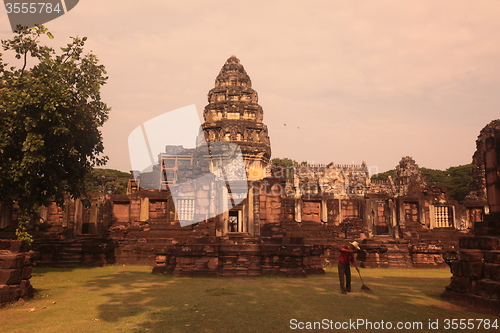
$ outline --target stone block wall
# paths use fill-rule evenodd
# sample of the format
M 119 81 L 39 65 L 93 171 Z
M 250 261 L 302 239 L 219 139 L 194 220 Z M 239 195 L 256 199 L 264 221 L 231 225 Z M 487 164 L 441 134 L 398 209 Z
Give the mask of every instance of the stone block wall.
M 484 235 L 485 233 L 480 226 L 476 226 L 479 236 L 462 237 L 460 240 L 460 246 L 457 260 L 453 261 L 451 265 L 452 276 L 450 285 L 446 287 L 446 291 L 441 295 L 446 298 L 473 306 L 484 308 L 498 312 L 500 311 L 500 234 L 494 234 Z M 492 219 L 496 219 L 497 225 L 500 225 L 500 214 L 496 213 L 487 217 L 485 224 L 487 228 L 492 228 L 493 223 Z
M 38 240 L 34 242 L 33 249 L 37 254 L 37 267 L 44 267 L 73 268 L 76 267 L 98 267 L 105 266 L 110 263 L 114 263 L 113 245 L 108 239 L 96 238 L 89 236 L 79 236 L 75 238 L 67 240 L 46 240 L 42 242 Z
M 410 250 L 411 245 L 408 240 L 379 237 L 377 238 L 363 240 L 361 245 L 362 251 L 357 255 L 357 259 L 360 263 L 360 267 L 371 268 L 413 268 L 412 263 L 409 248 Z
M 34 257 L 33 252 L 29 251 L 30 252 L 25 251 L 23 242 L 15 240 L 0 240 L 0 307 L 8 304 L 9 303 L 19 301 L 20 299 L 25 300 L 32 298 L 34 294 L 34 290 L 30 283 L 30 279 L 32 274 L 32 269 Z
M 324 250 L 323 246 L 310 246 L 298 244 L 242 244 L 225 242 L 216 244 L 177 245 L 162 249 L 157 256 L 157 263 L 153 270 L 154 274 L 171 274 L 175 276 L 193 276 L 250 277 L 265 275 L 270 275 L 294 277 L 304 277 L 310 274 L 319 274 L 324 273 L 321 265 L 322 261 L 320 257 Z

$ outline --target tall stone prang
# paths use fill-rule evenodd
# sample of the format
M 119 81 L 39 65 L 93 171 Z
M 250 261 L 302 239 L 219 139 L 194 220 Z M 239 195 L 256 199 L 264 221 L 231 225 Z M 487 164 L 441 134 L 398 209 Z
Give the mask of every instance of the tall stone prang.
M 207 142 L 231 142 L 239 145 L 242 153 L 249 181 L 266 177 L 266 168 L 269 163 L 271 155 L 271 150 L 267 127 L 263 122 L 263 109 L 258 103 L 258 94 L 252 87 L 250 78 L 237 57 L 231 56 L 226 62 L 220 71 L 215 81 L 215 87 L 208 92 L 208 104 L 204 110 L 204 122 L 202 128 Z
M 412 157 L 408 156 L 403 157 L 395 169 L 396 173 L 395 181 L 400 195 L 407 195 L 412 194 L 421 193 L 422 189 L 427 186 L 425 178 L 421 170 Z

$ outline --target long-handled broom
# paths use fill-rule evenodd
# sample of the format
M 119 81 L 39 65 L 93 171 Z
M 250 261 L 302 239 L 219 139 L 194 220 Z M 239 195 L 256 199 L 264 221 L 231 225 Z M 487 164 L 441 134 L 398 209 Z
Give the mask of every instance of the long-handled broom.
M 359 268 L 356 267 L 356 269 L 358 273 L 362 283 L 361 290 L 372 291 L 367 285 L 365 285 L 361 275 L 360 272 Z

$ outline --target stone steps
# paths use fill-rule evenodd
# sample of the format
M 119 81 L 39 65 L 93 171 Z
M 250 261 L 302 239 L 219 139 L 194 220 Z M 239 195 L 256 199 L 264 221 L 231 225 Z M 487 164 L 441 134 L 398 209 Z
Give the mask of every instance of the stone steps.
M 39 254 L 39 259 L 36 263 L 37 266 L 42 267 L 72 268 L 83 266 L 101 266 L 107 264 L 107 260 L 108 252 L 111 250 L 108 245 L 108 241 L 104 241 L 101 239 L 96 239 L 91 236 L 78 236 L 72 240 L 54 240 L 40 244 L 35 244 L 34 248 Z

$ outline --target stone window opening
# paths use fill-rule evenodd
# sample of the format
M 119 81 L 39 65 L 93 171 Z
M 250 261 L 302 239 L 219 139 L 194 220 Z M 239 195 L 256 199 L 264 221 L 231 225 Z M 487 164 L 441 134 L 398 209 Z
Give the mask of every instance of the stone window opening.
M 419 207 L 419 203 L 415 201 L 405 201 L 403 204 L 404 214 L 404 218 L 405 224 L 417 223 L 421 223 L 420 218 Z
M 149 217 L 152 218 L 161 218 L 163 219 L 167 217 L 168 211 L 167 207 L 168 201 L 167 199 L 150 199 L 149 202 Z
M 244 227 L 242 216 L 242 212 L 239 210 L 231 210 L 229 211 L 228 220 L 228 227 L 227 229 L 229 233 L 240 233 L 245 232 Z
M 390 218 L 387 205 L 385 201 L 380 201 L 375 203 L 375 208 L 372 212 L 372 216 L 374 223 L 374 230 L 376 235 L 390 235 L 390 223 L 389 218 Z
M 81 210 L 80 215 L 81 213 L 80 222 L 81 220 L 80 234 L 96 234 L 98 230 L 97 229 L 98 208 L 98 204 L 87 199 L 81 200 Z
M 474 223 L 483 221 L 485 212 L 483 206 L 479 206 L 477 207 L 471 207 L 467 209 L 467 228 L 473 229 L 472 228 L 474 227 Z
M 303 200 L 302 203 L 302 220 L 305 221 L 310 221 L 318 223 L 321 222 L 321 201 L 319 200 Z
M 176 207 L 177 213 L 177 217 L 179 221 L 193 221 L 194 217 L 195 205 L 194 199 L 179 199 L 178 198 Z
M 453 211 L 452 207 L 448 206 L 435 206 L 434 211 L 435 223 L 434 227 L 437 228 L 442 228 L 453 227 Z

